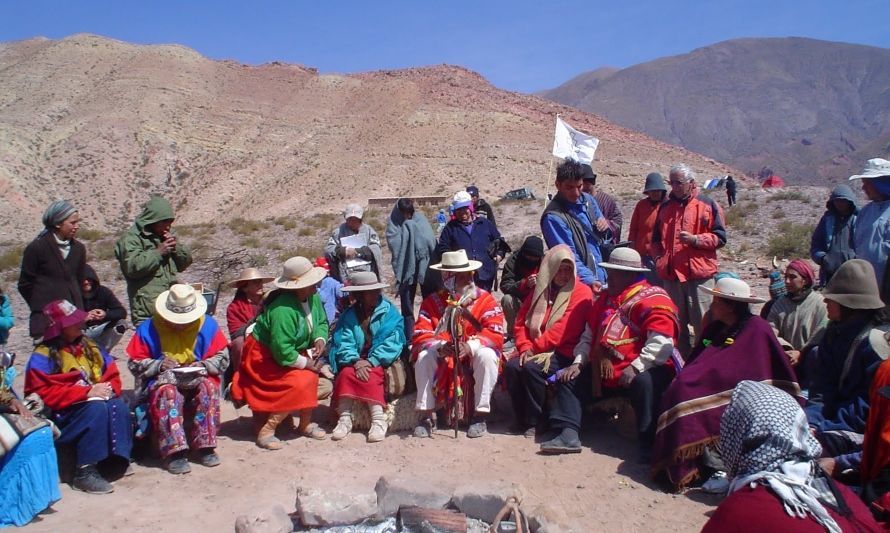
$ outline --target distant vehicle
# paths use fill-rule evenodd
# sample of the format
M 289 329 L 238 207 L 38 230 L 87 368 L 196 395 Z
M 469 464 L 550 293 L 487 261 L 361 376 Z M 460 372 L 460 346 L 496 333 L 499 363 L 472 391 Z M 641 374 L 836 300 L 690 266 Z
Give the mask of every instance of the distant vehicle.
M 529 199 L 534 200 L 535 196 L 532 189 L 528 187 L 524 187 L 519 189 L 511 190 L 501 197 L 502 200 L 527 200 Z

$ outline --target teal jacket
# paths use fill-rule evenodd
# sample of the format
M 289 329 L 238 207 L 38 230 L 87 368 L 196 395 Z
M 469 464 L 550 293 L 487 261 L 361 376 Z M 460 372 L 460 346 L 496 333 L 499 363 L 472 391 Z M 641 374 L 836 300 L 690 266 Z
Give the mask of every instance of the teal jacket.
M 14 326 L 14 318 L 9 297 L 4 294 L 0 294 L 0 345 L 6 344 L 9 336 L 9 330 Z
M 405 348 L 406 342 L 403 318 L 393 304 L 381 297 L 373 312 L 369 322 L 369 329 L 372 336 L 372 340 L 367 356 L 368 361 L 374 366 L 388 367 L 398 358 Z M 329 349 L 329 362 L 334 373 L 341 368 L 352 365 L 360 358 L 361 351 L 365 343 L 365 334 L 359 322 L 354 304 L 348 308 L 340 317 L 337 323 Z

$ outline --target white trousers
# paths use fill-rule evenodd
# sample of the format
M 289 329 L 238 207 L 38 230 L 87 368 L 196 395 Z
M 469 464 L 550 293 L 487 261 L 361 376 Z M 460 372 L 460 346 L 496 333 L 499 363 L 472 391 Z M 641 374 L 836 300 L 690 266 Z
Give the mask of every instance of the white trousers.
M 491 348 L 481 346 L 473 350 L 471 361 L 475 383 L 474 389 L 475 401 L 475 411 L 481 413 L 489 413 L 491 409 L 491 395 L 497 381 L 499 361 L 497 353 Z M 436 409 L 436 399 L 433 393 L 434 378 L 437 367 L 439 346 L 434 346 L 429 349 L 420 351 L 414 367 L 417 390 L 416 409 L 426 411 Z

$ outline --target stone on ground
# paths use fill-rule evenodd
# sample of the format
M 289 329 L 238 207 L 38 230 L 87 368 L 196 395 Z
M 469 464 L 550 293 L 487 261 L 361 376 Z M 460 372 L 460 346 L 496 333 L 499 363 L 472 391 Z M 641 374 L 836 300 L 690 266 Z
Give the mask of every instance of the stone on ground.
M 235 529 L 236 533 L 289 533 L 294 531 L 293 523 L 290 517 L 283 507 L 279 505 L 275 505 L 272 509 L 264 511 L 254 511 L 248 514 L 238 516 L 235 523 Z
M 452 504 L 467 515 L 491 523 L 504 506 L 510 497 L 516 498 L 518 502 L 522 502 L 523 492 L 519 485 L 503 483 L 505 484 L 476 484 L 461 486 L 454 491 L 452 497 Z
M 432 485 L 416 478 L 411 478 L 383 476 L 378 481 L 375 487 L 377 498 L 378 518 L 394 515 L 401 506 L 415 506 L 435 509 L 444 507 L 451 501 L 451 489 Z
M 377 512 L 377 495 L 373 492 L 346 488 L 326 489 L 298 488 L 296 500 L 296 512 L 303 527 L 331 526 L 355 524 L 369 518 Z

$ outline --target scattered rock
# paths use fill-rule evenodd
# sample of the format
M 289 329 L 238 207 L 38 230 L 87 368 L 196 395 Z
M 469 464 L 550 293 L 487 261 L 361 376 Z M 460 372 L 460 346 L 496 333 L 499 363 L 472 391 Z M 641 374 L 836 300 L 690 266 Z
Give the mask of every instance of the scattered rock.
M 296 511 L 300 521 L 304 527 L 346 525 L 360 522 L 374 515 L 377 511 L 377 495 L 372 492 L 368 492 L 357 489 L 342 488 L 322 490 L 317 489 L 297 488 Z
M 407 506 L 411 505 L 428 508 L 444 508 L 451 500 L 451 494 L 449 489 L 432 485 L 416 478 L 407 478 L 383 476 L 378 481 L 375 487 L 377 499 L 378 514 L 380 518 L 393 515 L 397 512 L 400 506 Z
M 485 485 L 475 484 L 460 487 L 453 492 L 452 503 L 462 512 L 469 516 L 491 523 L 504 506 L 510 497 L 514 497 L 521 503 L 524 492 L 520 486 L 504 484 L 496 485 Z
M 528 522 L 530 533 L 551 533 L 563 531 L 571 531 L 572 529 L 567 525 L 569 521 L 565 512 L 560 509 L 541 504 L 531 506 L 521 506 L 521 510 Z
M 289 533 L 294 531 L 294 526 L 291 518 L 282 506 L 276 504 L 271 510 L 265 511 L 255 511 L 245 515 L 238 516 L 235 523 L 235 533 Z

